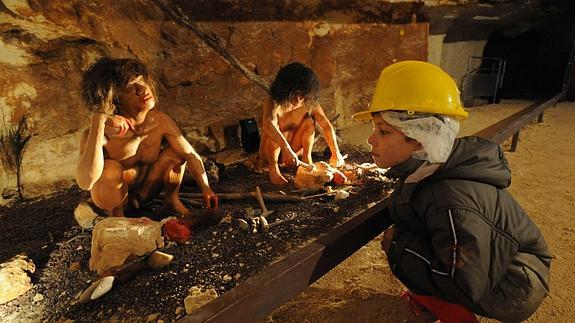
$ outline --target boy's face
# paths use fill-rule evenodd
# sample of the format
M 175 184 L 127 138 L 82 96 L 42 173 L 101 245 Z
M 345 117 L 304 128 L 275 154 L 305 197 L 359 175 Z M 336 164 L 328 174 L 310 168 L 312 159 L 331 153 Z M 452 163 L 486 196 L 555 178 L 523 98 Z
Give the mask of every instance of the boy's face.
M 373 131 L 368 140 L 368 142 L 371 146 L 372 157 L 377 166 L 382 168 L 393 167 L 411 158 L 412 153 L 416 150 L 420 149 L 421 145 L 417 141 L 413 140 L 407 141 L 407 137 L 401 132 L 394 128 L 381 118 L 379 114 L 373 116 Z
M 153 109 L 155 105 L 155 99 L 151 89 L 149 85 L 145 81 L 142 75 L 136 75 L 138 76 L 131 77 L 123 89 L 120 95 L 120 104 L 122 108 L 136 111 L 137 112 L 149 110 Z

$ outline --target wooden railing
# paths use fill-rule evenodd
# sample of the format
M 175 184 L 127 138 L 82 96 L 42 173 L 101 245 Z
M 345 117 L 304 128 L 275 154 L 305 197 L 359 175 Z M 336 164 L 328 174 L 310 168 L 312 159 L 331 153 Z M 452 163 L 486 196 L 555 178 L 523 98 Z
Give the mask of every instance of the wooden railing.
M 543 113 L 545 109 L 551 106 L 555 106 L 561 99 L 563 96 L 563 92 L 550 98 L 538 101 L 510 116 L 478 132 L 473 135 L 489 139 L 499 144 L 503 144 L 506 139 L 513 136 L 510 151 L 515 151 L 516 149 L 519 137 L 519 133 L 523 126 L 537 118 L 538 122 L 543 122 Z

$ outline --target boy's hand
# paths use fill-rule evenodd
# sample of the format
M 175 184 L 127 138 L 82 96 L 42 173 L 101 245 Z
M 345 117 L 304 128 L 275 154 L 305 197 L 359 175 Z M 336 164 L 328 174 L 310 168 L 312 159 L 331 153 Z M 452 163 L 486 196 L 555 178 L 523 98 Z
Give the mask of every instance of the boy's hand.
M 282 148 L 282 160 L 283 164 L 287 167 L 297 167 L 299 164 L 299 160 L 295 152 L 288 146 L 289 147 Z
M 128 119 L 118 115 L 109 116 L 106 120 L 104 132 L 108 136 L 122 136 L 126 134 L 128 130 L 134 130 L 134 126 L 132 122 Z
M 219 201 L 217 195 L 209 188 L 208 188 L 202 192 L 203 197 L 205 202 L 205 207 L 210 208 L 217 209 L 218 207 Z

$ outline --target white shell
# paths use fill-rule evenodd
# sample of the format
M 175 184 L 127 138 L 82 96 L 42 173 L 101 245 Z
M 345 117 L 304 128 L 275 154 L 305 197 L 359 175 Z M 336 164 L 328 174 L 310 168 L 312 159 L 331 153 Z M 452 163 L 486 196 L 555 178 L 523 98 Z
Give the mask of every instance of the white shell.
M 158 251 L 154 251 L 149 257 L 146 263 L 147 266 L 152 269 L 156 270 L 166 266 L 173 260 L 174 256 L 170 254 L 165 253 Z
M 113 287 L 113 283 L 115 278 L 114 276 L 107 276 L 97 281 L 98 284 L 94 290 L 90 297 L 91 300 L 94 300 L 100 297 L 105 294 Z

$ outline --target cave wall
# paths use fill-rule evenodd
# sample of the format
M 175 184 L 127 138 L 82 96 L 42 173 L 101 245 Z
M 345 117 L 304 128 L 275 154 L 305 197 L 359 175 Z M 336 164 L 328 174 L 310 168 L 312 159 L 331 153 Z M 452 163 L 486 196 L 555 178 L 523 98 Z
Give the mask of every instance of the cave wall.
M 474 56 L 482 56 L 483 51 L 486 41 L 482 40 L 478 41 L 464 41 L 444 43 L 442 51 L 441 62 L 441 67 L 455 80 L 457 85 L 461 87 L 461 82 L 466 74 L 469 57 Z M 481 61 L 477 60 L 473 60 L 470 68 L 473 69 L 479 67 Z
M 99 56 L 134 57 L 145 62 L 157 82 L 158 108 L 172 116 L 182 128 L 193 145 L 204 155 L 221 149 L 223 145 L 223 127 L 243 118 L 259 117 L 264 91 L 233 68 L 189 29 L 174 22 L 152 1 L 135 0 L 117 1 L 104 0 L 98 1 L 1 0 L 0 6 L 0 107 L 2 111 L 0 125 L 4 130 L 25 114 L 30 115 L 30 124 L 35 133 L 25 153 L 23 163 L 23 185 L 26 196 L 45 194 L 74 184 L 73 175 L 78 156 L 77 149 L 80 133 L 87 127 L 90 114 L 80 100 L 79 83 L 83 69 Z M 308 20 L 293 14 L 291 19 L 227 19 L 213 15 L 227 11 L 212 7 L 203 14 L 195 9 L 194 14 L 205 18 L 198 22 L 224 39 L 226 48 L 248 67 L 270 82 L 281 65 L 294 61 L 300 61 L 310 65 L 318 74 L 322 85 L 320 101 L 330 118 L 334 118 L 337 129 L 351 125 L 351 114 L 366 107 L 381 69 L 396 61 L 410 59 L 427 60 L 429 23 L 420 22 L 420 4 L 401 1 L 397 3 L 360 1 L 361 8 L 354 1 L 290 1 L 272 3 L 281 12 L 303 13 L 313 19 Z M 15 175 L 3 166 L 0 170 L 0 192 L 6 199 L 15 188 Z M 219 1 L 218 6 L 228 6 L 231 13 L 239 1 Z M 327 6 L 333 2 L 340 6 Z

